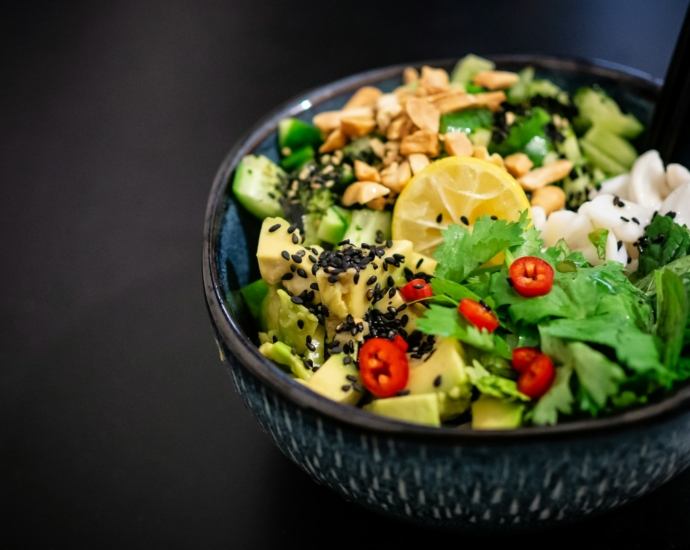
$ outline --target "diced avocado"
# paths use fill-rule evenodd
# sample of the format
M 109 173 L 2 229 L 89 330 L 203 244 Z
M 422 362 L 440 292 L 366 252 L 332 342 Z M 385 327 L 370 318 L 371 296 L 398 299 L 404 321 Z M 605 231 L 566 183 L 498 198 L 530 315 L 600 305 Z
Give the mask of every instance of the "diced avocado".
M 584 140 L 580 140 L 580 145 L 586 157 L 595 167 L 600 169 L 611 176 L 626 173 L 628 170 L 622 165 L 602 151 L 596 146 Z
M 334 205 L 327 209 L 322 219 L 318 230 L 317 237 L 321 240 L 335 245 L 342 241 L 351 218 L 351 211 Z
M 480 57 L 473 54 L 469 54 L 463 58 L 458 62 L 453 70 L 450 78 L 451 82 L 466 85 L 471 82 L 475 75 L 481 72 L 493 70 L 495 67 L 495 63 L 489 60 Z
M 257 320 L 260 320 L 262 310 L 261 305 L 269 290 L 267 283 L 263 279 L 259 279 L 242 288 L 240 292 L 244 299 L 252 316 Z
M 293 152 L 306 146 L 316 147 L 322 142 L 320 130 L 314 126 L 294 118 L 288 118 L 280 121 L 278 130 L 279 138 L 279 145 L 281 150 L 287 147 Z
M 307 145 L 295 151 L 281 161 L 281 166 L 285 169 L 290 171 L 299 169 L 300 168 L 315 157 L 315 153 L 314 149 L 311 145 Z
M 380 236 L 385 240 L 390 237 L 392 216 L 391 212 L 385 211 L 377 211 L 367 208 L 359 210 L 353 210 L 351 222 L 342 239 L 349 239 L 352 244 L 359 246 L 363 243 L 372 244 L 376 243 L 377 236 L 380 231 Z
M 440 403 L 440 416 L 443 421 L 459 415 L 468 409 L 471 397 L 471 386 L 469 377 L 465 370 L 465 363 L 461 345 L 456 338 L 437 337 L 435 351 L 426 359 L 409 358 L 409 379 L 406 388 L 413 395 L 434 393 L 445 394 Z
M 319 270 L 316 275 L 316 280 L 319 286 L 321 301 L 329 308 L 331 315 L 342 320 L 349 314 L 356 318 L 362 318 L 369 307 L 370 303 L 366 296 L 367 291 L 370 287 L 366 285 L 367 279 L 376 273 L 370 265 L 366 269 L 360 271 L 358 283 L 354 283 L 356 272 L 352 267 L 344 273 L 340 274 L 337 282 L 330 282 L 328 273 L 323 270 Z
M 312 250 L 307 250 L 303 244 L 295 244 L 293 240 L 301 241 L 301 234 L 298 229 L 291 233 L 287 232 L 290 224 L 282 218 L 267 218 L 263 223 L 260 233 L 257 254 L 257 258 L 262 279 L 271 284 L 282 282 L 285 287 L 295 294 L 299 294 L 304 290 L 309 290 L 310 285 L 316 281 L 311 271 L 313 263 L 308 256 L 316 256 Z M 295 265 L 303 270 L 308 277 L 301 277 L 293 274 L 292 278 L 288 280 L 282 280 L 283 275 L 291 272 L 290 265 Z M 303 254 L 300 263 L 295 263 L 291 256 Z M 319 247 L 311 246 L 315 248 L 320 252 Z M 289 257 L 286 261 L 284 253 Z M 278 229 L 272 229 L 277 225 Z
M 332 356 L 320 366 L 316 373 L 313 374 L 306 385 L 314 391 L 328 398 L 340 403 L 356 405 L 363 395 L 363 391 L 359 391 L 353 386 L 353 382 L 357 383 L 357 388 L 362 389 L 363 387 L 359 373 L 353 361 L 346 365 L 344 362 L 345 354 L 338 354 Z
M 414 273 L 421 272 L 433 275 L 435 268 L 438 263 L 438 261 L 426 255 L 413 251 L 410 255 L 408 260 L 406 257 L 406 266 L 414 272 Z
M 623 114 L 615 101 L 606 95 L 603 91 L 590 88 L 581 88 L 574 96 L 573 101 L 579 110 L 580 118 L 587 126 L 595 124 L 620 136 L 628 138 L 633 138 L 640 134 L 644 127 L 632 114 Z
M 477 429 L 492 430 L 517 428 L 521 425 L 524 407 L 520 402 L 513 402 L 483 395 L 479 399 L 472 404 L 472 428 Z
M 325 328 L 319 324 L 316 316 L 308 311 L 304 306 L 293 303 L 287 293 L 283 290 L 271 287 L 262 305 L 262 312 L 261 321 L 262 328 L 269 338 L 275 337 L 307 358 L 313 360 L 315 365 L 320 365 L 324 359 Z M 312 350 L 307 347 L 307 336 L 311 337 L 311 345 L 316 349 Z
M 409 422 L 434 426 L 440 426 L 439 400 L 436 394 L 414 395 L 377 399 L 366 405 L 363 408 L 373 413 Z
M 589 144 L 608 156 L 625 168 L 629 170 L 632 166 L 638 156 L 635 149 L 628 141 L 612 132 L 605 129 L 595 124 L 594 126 L 590 128 L 584 136 L 581 141 Z
M 262 219 L 267 217 L 284 215 L 279 201 L 280 195 L 278 188 L 281 179 L 285 174 L 281 168 L 264 156 L 246 155 L 235 170 L 232 190 L 239 202 L 251 213 L 255 216 Z
M 290 347 L 281 341 L 273 343 L 266 342 L 260 346 L 259 350 L 264 356 L 278 364 L 288 367 L 293 375 L 299 379 L 308 380 L 313 374 L 312 370 L 308 369 L 300 357 L 293 355 Z

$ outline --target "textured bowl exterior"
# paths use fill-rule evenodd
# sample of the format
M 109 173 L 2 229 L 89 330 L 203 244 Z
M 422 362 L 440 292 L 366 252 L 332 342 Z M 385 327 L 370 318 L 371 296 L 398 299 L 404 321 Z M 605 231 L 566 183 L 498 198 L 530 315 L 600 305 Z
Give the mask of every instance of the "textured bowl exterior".
M 347 500 L 388 516 L 417 524 L 451 531 L 492 533 L 534 529 L 574 522 L 609 510 L 641 496 L 668 480 L 690 464 L 690 413 L 681 414 L 662 423 L 584 440 L 570 439 L 554 442 L 499 446 L 493 445 L 463 446 L 422 443 L 356 430 L 311 410 L 301 408 L 264 385 L 229 353 L 227 357 L 235 387 L 264 430 L 285 455 L 319 483 L 329 487 Z
M 247 153 L 263 154 L 277 161 L 276 127 L 280 119 L 290 115 L 307 121 L 317 112 L 340 108 L 352 91 L 365 84 L 373 84 L 388 92 L 400 84 L 401 66 L 363 73 L 300 95 L 259 122 L 230 153 L 218 172 L 207 210 L 204 240 L 203 274 L 207 304 L 220 349 L 246 405 L 278 447 L 317 482 L 331 488 L 346 499 L 383 514 L 420 525 L 462 532 L 504 532 L 542 528 L 575 521 L 615 508 L 652 490 L 690 465 L 690 385 L 660 403 L 609 418 L 498 432 L 477 432 L 448 428 L 441 429 L 402 423 L 330 401 L 299 385 L 259 354 L 253 341 L 257 332 L 237 290 L 260 276 L 254 257 L 259 224 L 238 205 L 227 185 L 240 158 Z M 626 109 L 648 124 L 660 83 L 649 76 L 601 62 L 591 63 L 560 59 L 512 56 L 497 59 L 499 68 L 514 70 L 529 64 L 536 66 L 538 78 L 548 78 L 567 90 L 598 82 Z M 432 66 L 452 67 L 451 62 L 432 62 Z M 637 143 L 644 149 L 644 133 Z

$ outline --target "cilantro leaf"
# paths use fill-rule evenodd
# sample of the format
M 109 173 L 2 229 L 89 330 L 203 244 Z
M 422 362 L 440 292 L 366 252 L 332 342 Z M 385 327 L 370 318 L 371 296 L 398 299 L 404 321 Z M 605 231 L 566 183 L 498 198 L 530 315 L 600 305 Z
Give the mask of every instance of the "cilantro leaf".
M 682 277 L 686 284 L 690 283 L 690 256 L 686 256 L 668 264 L 662 268 L 664 271 L 668 270 Z M 656 287 L 655 274 L 653 272 L 635 282 L 635 286 L 645 292 L 649 296 L 654 296 L 657 290 Z
M 533 423 L 539 425 L 552 425 L 557 423 L 558 419 L 558 412 L 569 416 L 572 412 L 572 406 L 574 398 L 570 388 L 570 381 L 573 370 L 570 365 L 566 365 L 556 368 L 556 376 L 552 386 L 539 400 L 529 415 Z
M 640 253 L 638 269 L 634 275 L 635 280 L 639 280 L 653 271 L 683 257 L 690 255 L 690 233 L 686 227 L 678 225 L 671 217 L 657 215 L 645 229 L 646 245 Z
M 523 212 L 518 222 L 523 232 L 522 236 L 525 241 L 521 244 L 511 247 L 505 252 L 506 260 L 505 264 L 508 268 L 513 260 L 526 256 L 534 256 L 541 257 L 541 251 L 543 246 L 543 242 L 541 236 L 541 232 L 533 225 L 527 227 L 530 221 L 525 212 Z
M 442 231 L 443 241 L 434 254 L 434 258 L 439 262 L 435 271 L 435 276 L 461 283 L 485 263 L 504 250 L 521 245 L 525 240 L 522 235 L 523 231 L 519 222 L 507 222 L 503 220 L 493 220 L 488 216 L 481 216 L 475 220 L 471 234 L 467 228 L 457 225 L 452 225 Z
M 599 228 L 588 234 L 588 238 L 591 243 L 595 246 L 597 253 L 598 258 L 601 260 L 605 260 L 606 256 L 606 247 L 609 231 L 606 229 Z
M 467 366 L 465 369 L 469 376 L 471 383 L 483 394 L 498 398 L 507 399 L 518 399 L 524 401 L 532 401 L 529 397 L 518 391 L 516 381 L 492 374 L 487 370 L 483 366 L 479 361 L 474 360 L 471 366 Z
M 462 285 L 458 283 L 445 279 L 434 277 L 430 283 L 435 296 L 446 295 L 458 303 L 465 298 L 469 298 L 478 301 L 482 299 L 479 296 Z

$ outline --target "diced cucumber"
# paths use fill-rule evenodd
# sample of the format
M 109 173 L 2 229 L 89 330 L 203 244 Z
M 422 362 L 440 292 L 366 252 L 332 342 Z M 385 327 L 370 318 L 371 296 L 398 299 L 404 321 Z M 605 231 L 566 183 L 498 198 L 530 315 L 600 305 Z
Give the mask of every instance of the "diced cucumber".
M 482 128 L 478 128 L 473 131 L 469 136 L 470 140 L 474 146 L 481 146 L 488 147 L 491 140 L 492 134 L 491 129 Z
M 519 74 L 519 81 L 510 87 L 507 92 L 507 98 L 510 103 L 517 104 L 522 103 L 529 95 L 529 87 L 534 77 L 534 67 L 525 67 Z
M 378 236 L 385 240 L 390 238 L 392 213 L 387 211 L 377 211 L 366 208 L 359 210 L 353 210 L 351 222 L 344 235 L 342 240 L 349 239 L 351 243 L 358 246 L 362 243 L 375 244 Z
M 236 169 L 232 186 L 233 192 L 240 203 L 251 213 L 258 218 L 275 217 L 284 215 L 279 201 L 280 195 L 278 188 L 281 179 L 285 174 L 281 168 L 264 156 L 246 155 Z
M 288 118 L 280 121 L 278 130 L 279 138 L 279 144 L 281 151 L 287 147 L 293 152 L 308 145 L 315 147 L 322 142 L 321 133 L 319 129 L 314 126 L 294 118 Z
M 582 164 L 584 160 L 577 138 L 571 127 L 568 127 L 563 133 L 565 139 L 563 142 L 555 144 L 558 151 L 574 164 Z
M 606 95 L 603 91 L 590 88 L 581 88 L 575 95 L 573 99 L 575 104 L 579 108 L 580 118 L 588 125 L 595 124 L 602 128 L 624 137 L 633 138 L 640 134 L 644 127 L 632 114 L 623 114 L 615 101 Z
M 320 245 L 320 240 L 318 236 L 318 232 L 321 222 L 321 215 L 318 213 L 308 213 L 302 216 L 302 220 L 304 231 L 305 240 L 303 244 L 305 246 Z
M 628 169 L 630 169 L 637 158 L 637 153 L 635 149 L 628 141 L 612 132 L 602 128 L 595 124 L 585 135 L 581 141 L 587 142 L 616 161 L 620 165 Z
M 283 159 L 281 162 L 281 166 L 286 170 L 290 171 L 298 169 L 315 157 L 315 153 L 314 148 L 310 145 L 308 145 L 299 149 Z
M 469 134 L 476 129 L 481 128 L 491 129 L 493 122 L 493 116 L 490 110 L 483 108 L 479 109 L 468 109 L 442 115 L 440 119 L 440 133 L 444 134 L 450 132 L 462 132 Z
M 592 164 L 606 173 L 611 176 L 627 172 L 627 169 L 605 153 L 600 150 L 589 142 L 581 140 L 580 145 L 585 155 Z
M 486 59 L 480 57 L 473 54 L 469 54 L 460 60 L 456 65 L 451 74 L 451 82 L 457 83 L 465 85 L 471 82 L 475 75 L 481 72 L 495 69 L 495 63 Z
M 467 93 L 471 94 L 475 94 L 482 93 L 487 91 L 487 89 L 483 87 L 470 82 L 471 83 L 466 84 L 465 89 Z
M 259 279 L 243 287 L 240 292 L 244 299 L 252 316 L 258 321 L 260 321 L 262 313 L 262 304 L 264 299 L 267 295 L 269 290 L 267 283 L 262 279 Z
M 327 209 L 321 220 L 317 235 L 320 240 L 333 244 L 341 242 L 350 222 L 351 216 L 351 211 L 345 209 L 337 206 L 333 206 Z

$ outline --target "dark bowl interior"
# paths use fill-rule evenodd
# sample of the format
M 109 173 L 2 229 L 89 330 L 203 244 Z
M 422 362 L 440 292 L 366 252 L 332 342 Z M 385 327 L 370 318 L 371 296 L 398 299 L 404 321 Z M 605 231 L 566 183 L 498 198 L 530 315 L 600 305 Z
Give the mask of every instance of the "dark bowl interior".
M 229 188 L 233 171 L 242 156 L 249 153 L 261 154 L 278 161 L 276 127 L 281 118 L 292 116 L 308 121 L 318 112 L 339 109 L 354 90 L 365 84 L 373 84 L 385 91 L 391 91 L 401 83 L 403 65 L 372 71 L 344 79 L 302 94 L 275 110 L 256 125 L 227 156 L 216 177 L 207 208 L 204 241 L 203 273 L 207 302 L 217 334 L 229 351 L 262 382 L 295 404 L 356 427 L 413 439 L 420 438 L 437 442 L 472 444 L 499 443 L 589 435 L 594 432 L 620 430 L 646 422 L 653 422 L 682 410 L 690 401 L 690 387 L 684 386 L 658 402 L 614 416 L 566 423 L 555 426 L 522 428 L 508 431 L 472 431 L 468 429 L 434 428 L 404 423 L 330 401 L 301 386 L 259 354 L 255 346 L 257 330 L 238 292 L 238 288 L 260 277 L 254 256 L 260 224 L 237 203 Z M 529 56 L 493 56 L 499 69 L 518 70 L 528 65 L 535 66 L 537 78 L 547 78 L 566 90 L 573 91 L 584 85 L 599 85 L 617 101 L 622 109 L 632 113 L 648 127 L 661 83 L 648 75 L 623 67 L 600 61 L 581 61 Z M 451 70 L 455 61 L 433 61 L 412 65 L 420 67 L 426 64 Z M 645 150 L 647 135 L 646 131 L 635 141 L 638 149 Z

